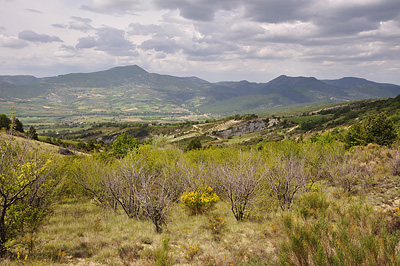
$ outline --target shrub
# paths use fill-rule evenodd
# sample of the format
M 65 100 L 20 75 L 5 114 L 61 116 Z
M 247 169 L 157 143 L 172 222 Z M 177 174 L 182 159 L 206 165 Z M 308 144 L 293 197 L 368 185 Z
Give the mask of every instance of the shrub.
M 193 191 L 187 192 L 182 194 L 181 199 L 182 204 L 188 209 L 191 215 L 194 215 L 204 213 L 212 208 L 220 199 L 216 193 L 215 193 L 211 187 L 205 187 L 198 191 Z
M 322 195 L 314 194 L 310 194 L 303 200 L 312 199 L 313 203 L 308 206 L 304 204 L 300 204 L 300 213 L 291 212 L 283 215 L 283 228 L 286 238 L 280 249 L 280 256 L 279 260 L 281 265 L 398 265 L 400 258 L 395 248 L 398 244 L 399 232 L 389 232 L 384 213 L 375 213 L 372 208 L 362 203 L 346 204 L 339 204 L 329 203 Z M 306 208 L 308 214 L 311 209 L 314 215 L 304 215 Z
M 208 220 L 208 222 L 205 227 L 207 229 L 212 233 L 214 240 L 219 241 L 221 236 L 226 229 L 227 225 L 225 220 L 221 217 L 217 215 L 212 215 Z
M 155 265 L 158 266 L 171 266 L 173 265 L 171 256 L 170 255 L 169 239 L 168 238 L 162 240 L 162 246 L 156 249 L 154 252 Z
M 322 212 L 326 212 L 326 210 L 329 206 L 330 204 L 327 200 L 323 195 L 323 194 L 316 192 L 310 192 L 312 193 L 307 193 L 302 196 L 297 203 L 296 206 L 298 210 L 302 217 L 306 218 L 311 217 L 316 217 Z
M 285 157 L 278 157 L 274 158 L 274 163 L 267 172 L 265 179 L 270 191 L 271 196 L 278 200 L 280 208 L 283 210 L 290 208 L 291 205 L 295 197 L 300 191 L 304 189 L 308 181 L 308 176 L 306 170 L 304 166 L 304 159 L 300 159 L 294 155 L 290 155 Z
M 231 205 L 231 210 L 237 221 L 240 221 L 249 217 L 254 209 L 254 206 L 261 201 L 265 194 L 263 188 L 263 181 L 265 173 L 263 161 L 259 153 L 238 151 L 236 156 L 231 155 L 229 160 L 214 167 L 215 171 L 211 171 L 215 186 L 220 195 Z
M 396 176 L 400 176 L 400 153 L 397 151 L 391 159 L 390 158 L 389 165 L 391 174 Z

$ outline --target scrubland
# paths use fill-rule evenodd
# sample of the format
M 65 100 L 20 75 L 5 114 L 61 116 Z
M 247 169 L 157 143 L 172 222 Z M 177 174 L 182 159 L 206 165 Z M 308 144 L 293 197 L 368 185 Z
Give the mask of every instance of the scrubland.
M 213 147 L 185 152 L 171 145 L 161 142 L 143 145 L 116 157 L 99 152 L 91 155 L 51 156 L 51 167 L 41 169 L 48 172 L 41 188 L 31 188 L 19 202 L 6 210 L 5 222 L 7 233 L 1 265 L 249 265 L 400 265 L 400 150 L 398 145 L 384 146 L 373 144 L 349 148 L 325 134 L 308 140 L 286 140 L 278 142 L 265 142 L 249 147 Z M 1 193 L 7 192 L 5 185 L 13 189 L 26 187 L 30 175 L 40 173 L 34 169 L 19 174 L 5 168 L 1 171 L 2 183 Z M 23 212 L 24 208 L 34 210 L 37 206 L 47 212 Z M 29 160 L 19 161 L 14 166 L 24 166 Z M 7 175 L 15 181 L 4 183 Z M 47 204 L 36 205 L 45 199 Z M 8 154 L 3 145 L 2 154 Z M 37 152 L 36 158 L 44 156 Z

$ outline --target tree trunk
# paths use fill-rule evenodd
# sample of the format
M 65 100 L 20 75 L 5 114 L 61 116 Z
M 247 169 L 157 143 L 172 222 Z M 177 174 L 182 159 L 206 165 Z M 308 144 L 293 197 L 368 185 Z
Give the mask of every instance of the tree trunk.
M 5 199 L 3 199 L 5 201 L 3 204 L 1 213 L 0 218 L 0 257 L 4 257 L 6 255 L 7 251 L 5 245 L 7 240 L 6 237 L 5 219 L 7 207 L 7 203 Z

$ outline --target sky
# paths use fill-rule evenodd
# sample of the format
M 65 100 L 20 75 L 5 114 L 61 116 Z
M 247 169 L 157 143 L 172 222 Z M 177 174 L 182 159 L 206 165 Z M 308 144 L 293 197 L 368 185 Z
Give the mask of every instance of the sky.
M 37 77 L 44 77 L 62 74 L 105 70 L 116 66 L 137 65 L 152 73 L 167 74 L 177 76 L 196 76 L 211 82 L 246 80 L 256 82 L 267 82 L 280 75 L 315 77 L 321 79 L 334 79 L 351 76 L 365 78 L 373 81 L 400 84 L 400 0 L 394 0 L 34 0 L 0 0 L 0 75 L 33 75 Z

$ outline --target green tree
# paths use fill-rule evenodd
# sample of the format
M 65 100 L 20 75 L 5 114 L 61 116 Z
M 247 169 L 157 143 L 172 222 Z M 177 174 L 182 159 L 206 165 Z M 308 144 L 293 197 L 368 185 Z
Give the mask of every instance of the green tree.
M 96 148 L 95 141 L 93 139 L 89 139 L 87 143 L 86 144 L 86 149 L 89 151 L 91 151 L 95 149 Z
M 376 116 L 369 116 L 365 121 L 354 124 L 348 131 L 346 138 L 346 143 L 348 147 L 360 145 L 366 145 L 370 143 L 375 143 L 381 145 L 389 145 L 393 143 L 397 137 L 397 134 L 393 122 L 383 113 L 381 113 Z
M 14 126 L 14 130 L 15 130 L 22 133 L 24 132 L 24 130 L 22 122 L 17 118 L 15 118 L 13 122 Z
M 24 232 L 26 223 L 36 223 L 43 218 L 45 208 L 44 203 L 51 190 L 50 188 L 54 183 L 49 170 L 52 163 L 49 159 L 44 159 L 28 150 L 28 145 L 17 145 L 12 135 L 0 136 L 0 238 L 0 256 L 4 257 L 7 253 L 7 246 L 8 242 Z
M 35 140 L 39 140 L 38 137 L 38 135 L 34 127 L 32 126 L 30 126 L 28 131 L 27 134 L 28 138 Z
M 9 129 L 9 128 L 11 124 L 11 120 L 4 114 L 0 114 L 0 129 L 3 128 Z
M 378 114 L 380 115 L 374 116 L 370 116 L 364 126 L 365 136 L 365 143 L 375 143 L 381 145 L 388 145 L 392 144 L 397 137 L 393 122 L 383 113 Z
M 202 148 L 202 146 L 201 142 L 199 138 L 196 138 L 192 139 L 186 148 L 187 151 L 193 150 L 197 150 Z
M 128 152 L 133 150 L 137 148 L 138 147 L 138 143 L 136 138 L 133 138 L 129 136 L 127 132 L 123 132 L 123 133 L 119 135 L 113 143 L 112 146 L 113 152 L 115 156 L 120 157 L 124 157 Z

